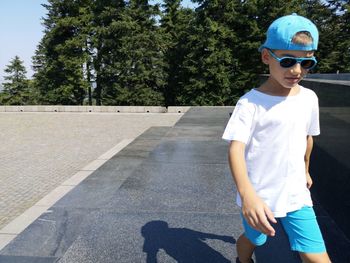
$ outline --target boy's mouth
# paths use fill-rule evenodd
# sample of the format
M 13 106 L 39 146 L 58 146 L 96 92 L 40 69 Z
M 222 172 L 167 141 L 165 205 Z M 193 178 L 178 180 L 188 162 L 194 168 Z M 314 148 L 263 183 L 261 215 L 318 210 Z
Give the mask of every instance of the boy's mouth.
M 299 77 L 286 77 L 286 80 L 289 82 L 296 83 L 300 81 L 302 79 Z

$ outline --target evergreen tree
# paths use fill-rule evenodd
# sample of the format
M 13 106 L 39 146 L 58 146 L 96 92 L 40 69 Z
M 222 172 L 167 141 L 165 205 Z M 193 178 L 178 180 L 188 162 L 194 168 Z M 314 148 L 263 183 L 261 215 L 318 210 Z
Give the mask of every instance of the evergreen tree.
M 164 80 L 163 63 L 161 49 L 161 40 L 155 17 L 159 14 L 159 9 L 157 5 L 155 6 L 150 5 L 147 0 L 130 0 L 121 21 L 115 24 L 115 30 L 122 33 L 119 38 L 121 46 L 113 50 L 110 55 L 116 58 L 111 60 L 111 64 L 110 68 L 116 81 L 107 86 L 103 91 L 103 103 L 106 105 L 161 105 L 165 102 L 162 93 L 164 86 Z
M 164 93 L 166 107 L 179 104 L 177 98 L 181 93 L 183 89 L 183 81 L 184 73 L 183 66 L 185 57 L 188 53 L 186 46 L 190 37 L 195 16 L 193 10 L 188 8 L 182 8 L 180 4 L 181 0 L 165 0 L 163 7 L 164 9 L 161 21 L 161 31 L 163 40 L 162 42 L 165 66 L 166 81 Z
M 87 90 L 90 84 L 86 79 L 86 74 L 84 74 L 84 66 L 87 58 L 86 53 L 87 48 L 86 45 L 87 42 L 86 35 L 82 34 L 86 21 L 85 15 L 86 7 L 90 4 L 89 0 L 70 1 L 68 0 L 48 0 L 48 4 L 43 5 L 48 11 L 48 15 L 44 20 L 45 34 L 37 50 L 34 58 L 35 82 L 41 96 L 41 103 L 75 105 L 82 104 Z
M 127 23 L 125 20 L 125 9 L 126 5 L 124 1 L 120 0 L 97 0 L 93 2 L 92 9 L 92 24 L 95 32 L 92 38 L 92 49 L 94 52 L 92 53 L 94 73 L 94 77 L 96 86 L 94 91 L 94 95 L 97 105 L 108 104 L 112 104 L 117 95 L 115 87 L 119 80 L 120 71 L 123 71 L 122 55 L 120 51 L 122 48 L 122 38 L 128 33 L 127 28 Z
M 341 13 L 341 29 L 342 37 L 339 42 L 339 48 L 342 52 L 340 57 L 340 61 L 338 62 L 341 66 L 339 69 L 341 73 L 350 72 L 350 2 L 348 1 L 343 1 L 343 3 Z
M 313 7 L 318 6 L 318 9 L 314 8 L 311 10 L 314 20 L 315 20 L 320 32 L 320 43 L 319 52 L 317 52 L 319 60 L 319 64 L 316 70 L 319 72 L 329 73 L 344 72 L 350 72 L 350 34 L 349 4 L 347 1 L 339 0 L 326 1 L 328 2 L 316 3 L 319 1 L 314 1 Z
M 184 67 L 185 72 L 183 77 L 184 85 L 183 91 L 178 96 L 179 104 L 186 105 L 224 105 L 238 98 L 237 94 L 230 89 L 235 86 L 235 67 L 237 60 L 232 54 L 231 46 L 235 38 L 235 32 L 227 25 L 225 17 L 232 15 L 235 7 L 229 5 L 238 5 L 232 1 L 223 1 L 225 0 L 215 1 L 202 0 L 196 2 L 200 5 L 196 10 L 196 20 L 192 30 L 193 34 L 190 37 L 186 47 L 189 51 L 185 58 Z
M 3 89 L 0 95 L 0 103 L 6 105 L 26 105 L 30 100 L 29 88 L 29 84 L 25 74 L 27 73 L 25 67 L 19 57 L 15 56 L 10 62 L 4 70 L 7 75 L 4 78 L 5 82 L 3 84 Z
M 179 0 L 164 0 L 162 15 L 158 5 L 152 6 L 145 0 L 48 0 L 47 8 L 48 13 L 44 20 L 45 32 L 33 58 L 34 78 L 30 85 L 30 92 L 38 98 L 30 101 L 46 104 L 82 104 L 88 94 L 88 103 L 92 105 L 92 95 L 98 105 L 232 105 L 246 91 L 258 85 L 258 74 L 267 72 L 267 67 L 261 63 L 260 54 L 257 50 L 264 40 L 266 31 L 271 22 L 277 18 L 294 12 L 309 18 L 318 26 L 320 33 L 319 49 L 316 53 L 319 63 L 316 72 L 350 72 L 350 41 L 349 2 L 342 0 L 293 0 L 289 1 L 275 0 L 194 0 L 199 6 L 194 10 L 182 8 Z M 156 19 L 161 14 L 161 21 Z

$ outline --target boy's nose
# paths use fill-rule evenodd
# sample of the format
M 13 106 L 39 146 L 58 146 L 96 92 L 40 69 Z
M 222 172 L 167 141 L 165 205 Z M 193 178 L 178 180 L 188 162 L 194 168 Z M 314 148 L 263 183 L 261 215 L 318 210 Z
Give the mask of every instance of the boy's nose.
M 301 63 L 296 63 L 291 69 L 293 74 L 297 75 L 295 74 L 300 74 L 302 72 L 302 68 L 300 64 Z

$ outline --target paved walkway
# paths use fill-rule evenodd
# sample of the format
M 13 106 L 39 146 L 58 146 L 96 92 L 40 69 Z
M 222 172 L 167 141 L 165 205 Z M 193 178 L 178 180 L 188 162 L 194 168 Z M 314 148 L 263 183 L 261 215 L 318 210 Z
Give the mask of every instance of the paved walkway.
M 134 139 L 152 126 L 172 126 L 183 114 L 132 114 L 98 113 L 0 113 L 0 225 L 0 229 L 33 205 L 63 182 L 111 148 L 126 139 Z
M 227 163 L 227 144 L 219 139 L 232 109 L 226 108 L 193 108 L 182 117 L 174 127 L 151 128 L 138 137 L 51 207 L 0 252 L 0 262 L 17 263 L 89 262 L 93 263 L 176 262 L 189 262 L 213 263 L 234 262 L 235 254 L 235 242 L 242 230 L 240 220 L 239 208 L 234 204 L 234 187 Z M 350 262 L 350 242 L 316 201 L 315 206 L 331 257 L 334 263 Z M 285 234 L 277 224 L 277 237 L 269 239 L 268 243 L 256 251 L 256 262 L 261 263 L 284 262 L 288 263 L 301 262 L 296 254 L 290 252 Z

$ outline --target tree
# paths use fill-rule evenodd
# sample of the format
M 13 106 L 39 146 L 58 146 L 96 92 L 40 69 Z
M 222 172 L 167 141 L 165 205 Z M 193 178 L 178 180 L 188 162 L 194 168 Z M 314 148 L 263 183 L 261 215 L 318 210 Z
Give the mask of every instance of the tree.
M 178 105 L 178 98 L 183 89 L 184 63 L 185 58 L 188 53 L 186 46 L 190 37 L 195 16 L 193 10 L 188 8 L 182 8 L 180 4 L 181 0 L 165 0 L 163 7 L 164 8 L 161 20 L 162 48 L 164 59 L 164 69 L 166 78 L 166 82 L 164 90 L 165 106 Z
M 344 73 L 345 72 L 350 72 L 350 5 L 349 1 L 343 1 L 343 3 L 341 11 L 341 29 L 341 39 L 337 42 L 340 44 L 339 48 L 342 52 L 340 57 L 340 61 L 338 62 L 341 66 L 339 70 Z
M 108 97 L 114 98 L 118 95 L 112 91 L 116 90 L 112 87 L 117 83 L 120 69 L 117 69 L 116 65 L 123 65 L 119 62 L 123 59 L 120 53 L 122 46 L 121 38 L 127 34 L 124 12 L 126 5 L 124 1 L 120 0 L 102 0 L 98 1 L 94 1 L 91 8 L 92 12 L 92 24 L 94 29 L 94 33 L 92 37 L 92 58 L 95 77 L 94 77 L 96 86 L 93 94 L 96 100 L 96 105 L 108 104 Z
M 318 9 L 312 8 L 312 18 L 315 20 L 320 32 L 320 45 L 318 55 L 319 53 L 319 64 L 317 68 L 318 72 L 330 73 L 343 72 L 350 72 L 350 26 L 349 5 L 348 1 L 338 0 L 332 0 L 325 3 L 316 3 L 319 1 L 313 1 L 316 2 L 313 6 L 318 6 Z
M 90 4 L 89 0 L 70 1 L 66 0 L 48 0 L 48 4 L 42 4 L 48 11 L 48 15 L 44 20 L 45 34 L 39 45 L 33 60 L 35 73 L 36 85 L 41 95 L 42 103 L 74 105 L 82 104 L 87 90 L 90 84 L 87 80 L 84 72 L 87 59 L 86 53 L 87 47 L 87 42 L 86 35 L 82 33 L 86 22 L 85 11 Z
M 196 11 L 196 18 L 193 24 L 192 34 L 189 38 L 186 48 L 189 52 L 185 55 L 183 80 L 184 84 L 183 89 L 180 94 L 177 94 L 177 99 L 181 105 L 225 105 L 225 100 L 229 95 L 229 88 L 232 76 L 233 60 L 227 45 L 228 40 L 231 36 L 232 31 L 227 28 L 218 17 L 222 7 L 218 1 L 196 1 L 200 4 Z
M 121 20 L 112 24 L 113 28 L 119 36 L 120 45 L 115 48 L 108 57 L 110 63 L 108 68 L 110 76 L 113 76 L 111 85 L 106 86 L 102 94 L 104 105 L 162 105 L 164 102 L 162 91 L 164 87 L 164 80 L 163 63 L 161 49 L 161 40 L 155 17 L 159 14 L 159 10 L 158 6 L 149 5 L 147 0 L 131 0 L 128 4 Z
M 267 28 L 277 17 L 294 13 L 310 18 L 318 26 L 320 33 L 319 49 L 316 53 L 319 63 L 316 72 L 350 72 L 350 41 L 349 2 L 342 0 L 288 0 L 193 0 L 199 6 L 194 10 L 181 7 L 180 0 L 163 0 L 163 14 L 159 9 L 159 5 L 150 5 L 147 0 L 48 0 L 47 8 L 48 13 L 43 22 L 45 29 L 44 36 L 39 44 L 33 59 L 34 76 L 32 93 L 37 95 L 37 102 L 45 104 L 83 104 L 87 96 L 90 106 L 94 97 L 97 105 L 233 105 L 244 92 L 260 84 L 258 74 L 267 73 L 267 67 L 261 62 L 260 53 L 256 50 L 264 41 Z
M 4 70 L 7 75 L 4 78 L 5 82 L 3 84 L 3 91 L 1 92 L 0 99 L 1 104 L 8 105 L 26 105 L 30 100 L 29 88 L 29 84 L 25 74 L 27 73 L 24 64 L 23 66 L 23 61 L 20 60 L 19 56 L 15 56 L 10 62 Z

